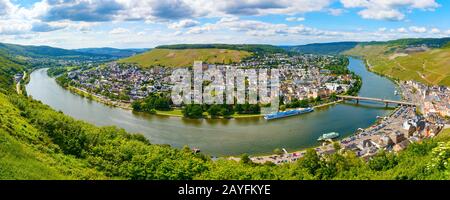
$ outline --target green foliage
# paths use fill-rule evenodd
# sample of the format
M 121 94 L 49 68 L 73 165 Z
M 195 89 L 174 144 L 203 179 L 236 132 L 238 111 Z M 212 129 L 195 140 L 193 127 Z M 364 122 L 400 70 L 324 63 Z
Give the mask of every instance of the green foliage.
M 203 116 L 203 109 L 201 105 L 195 104 L 190 104 L 183 107 L 182 112 L 184 116 L 184 117 L 188 118 L 192 118 L 196 119 L 204 117 Z
M 355 75 L 354 77 L 356 80 L 356 82 L 354 86 L 349 89 L 346 93 L 348 94 L 346 95 L 357 96 L 359 91 L 360 91 L 361 88 L 363 83 L 361 77 Z
M 214 118 L 215 117 L 221 116 L 225 117 L 229 117 L 235 113 L 235 112 L 232 105 L 228 105 L 224 104 L 220 105 L 214 104 L 215 105 L 210 105 L 207 111 L 210 116 Z
M 142 100 L 137 100 L 132 103 L 132 107 L 134 111 L 143 112 L 145 112 L 153 114 L 155 113 L 155 110 L 166 111 L 170 110 L 171 108 L 171 99 L 160 94 L 153 94 Z
M 448 165 L 450 156 L 450 131 L 446 130 L 437 138 L 410 145 L 406 150 L 397 154 L 382 152 L 367 162 L 357 157 L 354 153 L 341 150 L 331 155 L 318 155 L 314 149 L 307 150 L 306 154 L 296 162 L 281 165 L 252 163 L 249 155 L 243 155 L 240 162 L 222 158 L 217 161 L 213 161 L 203 154 L 194 153 L 187 148 L 179 150 L 166 145 L 151 144 L 143 135 L 129 133 L 116 127 L 97 127 L 64 115 L 39 102 L 17 94 L 10 90 L 13 86 L 10 81 L 2 81 L 2 90 L 0 94 L 0 179 L 104 179 L 165 180 L 214 179 L 227 180 L 272 180 L 283 179 L 296 180 L 369 179 L 413 180 L 422 179 L 449 179 L 450 169 Z M 2 80 L 10 80 L 16 72 L 20 72 L 24 68 L 10 63 L 11 65 L 0 65 Z M 184 115 L 202 117 L 206 106 L 198 105 L 185 105 Z
M 52 67 L 47 70 L 47 74 L 51 77 L 55 77 L 63 74 L 66 72 L 67 72 L 67 68 L 63 67 Z
M 359 42 L 336 42 L 334 43 L 320 43 L 303 45 L 295 46 L 289 46 L 284 48 L 288 50 L 307 54 L 327 54 L 325 55 L 339 54 L 342 52 L 346 51 L 355 47 L 358 43 Z
M 286 108 L 306 108 L 310 106 L 310 103 L 308 99 L 299 100 L 297 99 L 293 99 L 291 102 L 286 104 Z
M 107 60 L 112 58 L 111 56 L 86 53 L 78 52 L 76 51 L 57 48 L 46 46 L 29 46 L 12 44 L 0 43 L 0 52 L 4 52 L 4 53 L 13 57 L 22 57 L 38 59 L 50 59 L 73 60 Z
M 261 109 L 259 104 L 252 104 L 246 103 L 244 104 L 236 104 L 235 107 L 235 111 L 239 114 L 260 114 Z
M 387 154 L 387 153 L 383 151 L 371 159 L 368 163 L 370 169 L 377 171 L 382 171 L 393 168 L 394 167 L 398 164 L 397 159 L 393 154 Z

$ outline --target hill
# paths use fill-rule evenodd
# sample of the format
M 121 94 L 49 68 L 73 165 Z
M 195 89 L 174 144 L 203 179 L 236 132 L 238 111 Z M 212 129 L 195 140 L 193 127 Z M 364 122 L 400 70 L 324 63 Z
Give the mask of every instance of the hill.
M 96 179 L 171 180 L 207 179 L 230 180 L 324 180 L 339 179 L 352 180 L 361 179 L 368 180 L 379 179 L 404 180 L 449 179 L 450 168 L 448 164 L 450 157 L 450 131 L 446 130 L 436 138 L 409 145 L 407 149 L 397 154 L 381 152 L 367 163 L 352 152 L 345 152 L 320 156 L 313 150 L 309 150 L 304 156 L 294 163 L 288 163 L 281 165 L 252 163 L 245 154 L 239 162 L 226 159 L 211 160 L 209 156 L 192 152 L 189 148 L 176 149 L 166 145 L 151 144 L 142 134 L 130 134 L 117 127 L 98 127 L 72 118 L 28 97 L 14 93 L 12 80 L 15 73 L 28 69 L 20 63 L 0 54 L 0 179 L 20 179 L 24 180 L 47 179 L 75 179 L 79 180 Z
M 360 42 L 344 42 L 322 43 L 316 43 L 303 45 L 289 46 L 280 46 L 287 51 L 291 51 L 300 53 L 311 54 L 322 54 L 329 55 L 340 54 L 346 51 L 350 50 L 354 48 L 358 45 L 380 45 L 393 46 L 401 48 L 404 48 L 408 46 L 418 46 L 422 45 L 426 46 L 430 48 L 440 48 L 450 42 L 450 38 L 404 38 L 406 39 L 401 39 L 389 41 L 382 41 Z
M 240 50 L 218 49 L 209 48 L 207 49 L 172 49 L 156 48 L 148 52 L 124 59 L 123 59 L 118 62 L 125 63 L 135 63 L 143 67 L 159 66 L 172 67 L 179 67 L 192 66 L 195 61 L 202 61 L 214 64 L 229 64 L 239 62 L 246 57 L 253 55 L 249 52 Z
M 149 50 L 150 49 L 122 49 L 110 48 L 106 47 L 104 48 L 90 48 L 74 49 L 74 51 L 91 54 L 104 55 L 120 58 L 123 58 L 133 56 L 137 54 L 145 52 Z
M 286 53 L 286 51 L 282 48 L 275 46 L 271 45 L 255 44 L 178 44 L 174 45 L 162 45 L 155 48 L 158 49 L 225 49 L 251 52 L 255 54 L 276 53 Z
M 34 46 L 20 45 L 12 44 L 0 43 L 0 51 L 3 55 L 22 59 L 46 59 L 69 60 L 91 60 L 95 61 L 100 60 L 110 60 L 113 58 L 108 55 L 101 55 L 81 52 L 59 48 L 56 48 L 48 46 Z
M 288 51 L 292 51 L 305 54 L 318 54 L 331 55 L 340 54 L 340 53 L 348 50 L 354 48 L 357 44 L 358 46 L 358 42 L 336 42 L 334 43 L 317 43 L 304 45 L 292 46 L 284 46 L 283 48 L 287 50 Z
M 358 56 L 364 58 L 367 62 L 371 70 L 375 72 L 395 79 L 404 80 L 414 80 L 431 85 L 443 85 L 450 86 L 450 48 L 445 45 L 450 41 L 448 37 L 441 39 L 404 39 L 387 42 L 371 43 L 367 43 L 359 44 L 354 48 L 343 53 L 346 55 Z

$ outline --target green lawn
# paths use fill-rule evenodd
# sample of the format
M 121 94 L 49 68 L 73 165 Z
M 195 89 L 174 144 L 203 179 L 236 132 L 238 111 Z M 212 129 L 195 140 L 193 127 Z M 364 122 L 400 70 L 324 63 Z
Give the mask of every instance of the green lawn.
M 172 116 L 180 117 L 183 117 L 183 114 L 181 109 L 174 109 L 170 111 L 159 111 L 155 112 L 159 115 Z

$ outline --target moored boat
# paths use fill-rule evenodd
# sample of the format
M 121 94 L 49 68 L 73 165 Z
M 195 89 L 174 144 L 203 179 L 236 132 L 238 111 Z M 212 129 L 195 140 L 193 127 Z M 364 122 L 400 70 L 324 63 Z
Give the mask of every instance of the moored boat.
M 322 141 L 327 140 L 338 138 L 340 135 L 339 133 L 335 132 L 330 132 L 332 133 L 328 133 L 324 134 L 318 138 L 318 141 Z
M 312 108 L 305 108 L 303 109 L 299 109 L 291 110 L 280 112 L 269 114 L 268 114 L 263 117 L 267 120 L 270 120 L 275 119 L 287 117 L 297 115 L 313 112 L 315 110 Z

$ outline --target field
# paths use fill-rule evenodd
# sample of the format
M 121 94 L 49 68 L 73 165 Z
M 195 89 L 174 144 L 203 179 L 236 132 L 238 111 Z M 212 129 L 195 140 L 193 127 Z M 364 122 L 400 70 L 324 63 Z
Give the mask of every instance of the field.
M 251 55 L 251 53 L 246 51 L 231 50 L 225 49 L 184 49 L 180 50 L 168 49 L 155 49 L 142 54 L 120 60 L 119 62 L 124 63 L 137 63 L 142 67 L 146 68 L 154 66 L 175 67 L 181 67 L 192 66 L 195 61 L 202 61 L 215 64 L 228 64 L 240 62 L 242 59 Z
M 426 51 L 410 53 L 397 52 L 398 47 L 385 45 L 358 45 L 358 46 L 343 53 L 347 55 L 359 56 L 365 58 L 371 70 L 377 73 L 382 74 L 395 79 L 404 80 L 415 80 L 430 85 L 443 85 L 450 86 L 450 48 L 446 47 L 447 48 L 431 49 Z

